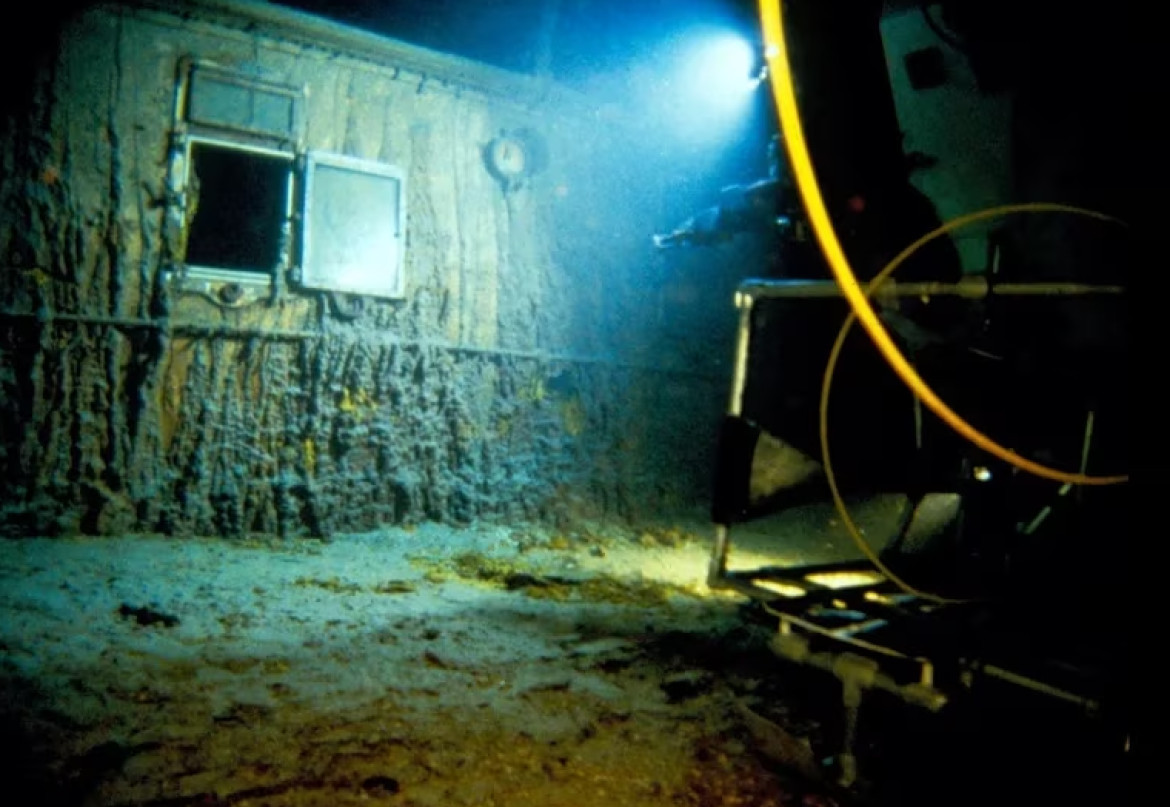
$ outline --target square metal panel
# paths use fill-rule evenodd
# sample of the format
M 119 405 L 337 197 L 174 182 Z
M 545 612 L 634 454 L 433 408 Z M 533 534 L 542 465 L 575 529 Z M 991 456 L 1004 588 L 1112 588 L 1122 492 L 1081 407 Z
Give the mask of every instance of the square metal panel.
M 404 297 L 405 220 L 406 194 L 404 173 L 394 166 L 320 152 L 310 152 L 306 163 L 303 254 L 301 279 L 304 287 L 389 298 Z

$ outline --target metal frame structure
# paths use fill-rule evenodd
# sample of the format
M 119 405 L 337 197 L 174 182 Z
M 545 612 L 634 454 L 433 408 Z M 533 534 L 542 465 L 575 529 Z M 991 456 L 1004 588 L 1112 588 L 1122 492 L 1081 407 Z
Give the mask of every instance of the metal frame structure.
M 713 589 L 732 590 L 761 603 L 779 625 L 771 646 L 778 657 L 829 672 L 841 680 L 845 719 L 844 745 L 838 757 L 840 784 L 847 787 L 856 782 L 857 768 L 854 745 L 858 712 L 864 691 L 878 688 L 906 702 L 938 713 L 953 697 L 972 688 L 979 678 L 993 678 L 1063 702 L 1094 716 L 1103 708 L 1099 697 L 1074 681 L 1056 680 L 1051 670 L 1034 671 L 1009 662 L 963 657 L 938 638 L 965 621 L 970 611 L 963 603 L 942 603 L 904 592 L 864 560 L 830 564 L 731 571 L 727 568 L 734 508 L 719 502 L 721 491 L 716 491 L 714 536 L 707 583 Z M 752 313 L 757 299 L 811 299 L 842 298 L 840 288 L 831 280 L 751 280 L 743 281 L 735 295 L 739 319 L 727 421 L 744 425 L 743 406 L 751 341 Z M 887 283 L 872 292 L 880 299 L 947 296 L 978 300 L 992 295 L 1005 296 L 1123 295 L 1124 287 L 1070 283 L 1033 283 L 991 284 L 982 276 L 969 276 L 956 283 Z M 864 582 L 836 589 L 812 580 L 825 573 L 857 573 Z M 729 456 L 721 449 L 719 462 L 727 462 Z M 778 586 L 792 595 L 777 593 Z
M 303 153 L 307 127 L 305 109 L 307 86 L 287 86 L 260 76 L 240 73 L 210 60 L 184 55 L 178 59 L 172 98 L 172 115 L 166 174 L 164 241 L 168 252 L 161 271 L 163 280 L 180 291 L 199 294 L 220 305 L 238 307 L 279 296 L 287 284 L 286 275 L 292 267 L 293 221 L 296 202 L 296 159 Z M 186 240 L 190 231 L 192 192 L 190 177 L 193 144 L 224 148 L 289 162 L 284 219 L 280 226 L 280 256 L 276 267 L 255 267 L 257 271 L 188 265 L 186 261 Z M 279 130 L 190 117 L 191 95 L 197 80 L 205 78 L 212 83 L 239 88 L 241 92 L 263 93 L 289 102 L 290 114 L 286 127 Z M 236 299 L 224 300 L 225 291 L 234 291 Z
M 376 161 L 360 159 L 313 149 L 306 154 L 304 174 L 305 190 L 303 212 L 302 251 L 298 281 L 304 288 L 397 299 L 405 297 L 405 243 L 407 195 L 406 172 L 399 167 Z M 335 276 L 339 267 L 322 261 L 317 245 L 321 237 L 314 231 L 321 226 L 317 215 L 319 174 L 321 170 L 343 172 L 351 177 L 367 178 L 385 183 L 387 193 L 393 193 L 393 220 L 376 221 L 379 229 L 389 231 L 393 245 L 388 251 L 379 248 L 373 257 L 386 263 L 382 268 L 393 278 L 391 283 L 369 281 L 367 277 L 364 282 L 344 281 Z M 359 224 L 370 224 L 369 216 L 377 210 L 366 210 L 367 217 L 356 216 Z M 346 232 L 353 237 L 353 221 Z

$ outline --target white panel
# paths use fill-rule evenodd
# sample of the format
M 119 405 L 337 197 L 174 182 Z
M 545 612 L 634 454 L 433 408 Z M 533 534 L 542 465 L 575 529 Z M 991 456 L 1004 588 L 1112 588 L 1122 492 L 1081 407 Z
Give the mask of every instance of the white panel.
M 306 175 L 306 201 L 302 282 L 305 287 L 381 297 L 397 298 L 404 296 L 405 177 L 400 169 L 380 163 L 318 152 L 309 154 Z

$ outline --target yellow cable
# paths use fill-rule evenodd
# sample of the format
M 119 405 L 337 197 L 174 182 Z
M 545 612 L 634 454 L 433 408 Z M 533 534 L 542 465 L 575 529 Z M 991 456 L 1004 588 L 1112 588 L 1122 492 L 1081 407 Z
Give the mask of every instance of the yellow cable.
M 828 421 L 829 407 L 833 379 L 843 347 L 857 317 L 854 312 L 849 312 L 830 352 L 823 380 L 819 414 L 819 425 L 823 467 L 834 503 L 844 526 L 863 553 L 885 576 L 906 592 L 937 602 L 961 602 L 916 589 L 907 583 L 885 565 L 863 536 L 850 514 L 838 487 L 831 461 Z M 937 228 L 918 239 L 893 258 L 870 282 L 863 293 L 867 298 L 907 260 L 928 243 L 952 231 L 979 221 L 1011 214 L 1039 212 L 1059 212 L 1079 214 L 1095 218 L 1114 221 L 1110 217 L 1091 211 L 1063 205 L 1046 203 L 1024 203 L 996 207 L 959 217 Z
M 834 371 L 840 354 L 853 322 L 856 318 L 852 312 L 848 316 L 832 348 L 823 381 L 819 419 L 820 438 L 822 453 L 822 465 L 839 518 L 854 542 L 868 560 L 888 579 L 905 592 L 937 603 L 958 603 L 966 600 L 948 598 L 918 589 L 912 586 L 891 570 L 882 560 L 863 535 L 851 515 L 839 489 L 831 460 L 828 425 L 828 408 Z M 871 284 L 870 289 L 876 287 Z
M 881 323 L 849 264 L 831 221 L 811 162 L 796 101 L 784 31 L 780 0 L 759 0 L 773 92 L 779 113 L 781 129 L 792 169 L 813 229 L 825 257 L 852 310 L 880 352 L 899 377 L 926 406 L 960 435 L 988 453 L 1029 473 L 1058 482 L 1083 485 L 1104 485 L 1125 482 L 1129 476 L 1090 476 L 1058 470 L 1030 460 L 1001 445 L 979 431 L 953 411 L 923 380 L 905 358 Z M 1113 222 L 1118 220 L 1103 214 L 1059 205 L 1044 205 L 1045 210 L 1061 209 Z M 990 210 L 952 221 L 940 229 L 944 232 L 970 222 L 973 217 L 991 217 Z M 905 260 L 909 250 L 925 242 L 922 238 L 895 259 Z M 924 238 L 936 237 L 941 231 Z

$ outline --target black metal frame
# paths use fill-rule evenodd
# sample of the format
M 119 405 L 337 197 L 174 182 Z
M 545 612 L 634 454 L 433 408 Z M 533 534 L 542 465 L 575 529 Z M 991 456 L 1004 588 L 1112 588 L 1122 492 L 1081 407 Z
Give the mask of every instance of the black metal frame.
M 736 294 L 740 323 L 730 401 L 721 434 L 713 509 L 715 536 L 708 579 L 711 588 L 733 590 L 759 602 L 778 623 L 772 648 L 781 658 L 827 670 L 841 680 L 846 715 L 844 747 L 840 756 L 840 785 L 849 786 L 857 778 L 852 746 L 862 691 L 879 688 L 915 705 L 937 712 L 987 679 L 994 679 L 1066 704 L 1092 717 L 1103 713 L 1104 697 L 1100 680 L 1074 674 L 1039 657 L 1029 659 L 995 644 L 977 625 L 990 617 L 1003 618 L 1008 605 L 993 603 L 943 602 L 903 591 L 864 560 L 793 567 L 767 567 L 744 571 L 727 570 L 732 525 L 747 514 L 743 480 L 745 458 L 749 467 L 758 430 L 741 415 L 750 346 L 752 306 L 755 297 L 838 297 L 834 284 L 814 281 L 769 282 L 747 280 Z M 1117 294 L 1119 288 L 1017 284 L 1008 294 Z M 985 280 L 972 278 L 957 284 L 932 284 L 930 293 L 976 298 L 990 292 Z M 843 588 L 832 588 L 807 579 L 821 573 L 870 572 L 874 582 Z M 770 582 L 801 591 L 800 596 L 785 596 L 766 587 Z M 907 284 L 893 292 L 900 295 L 921 292 Z

